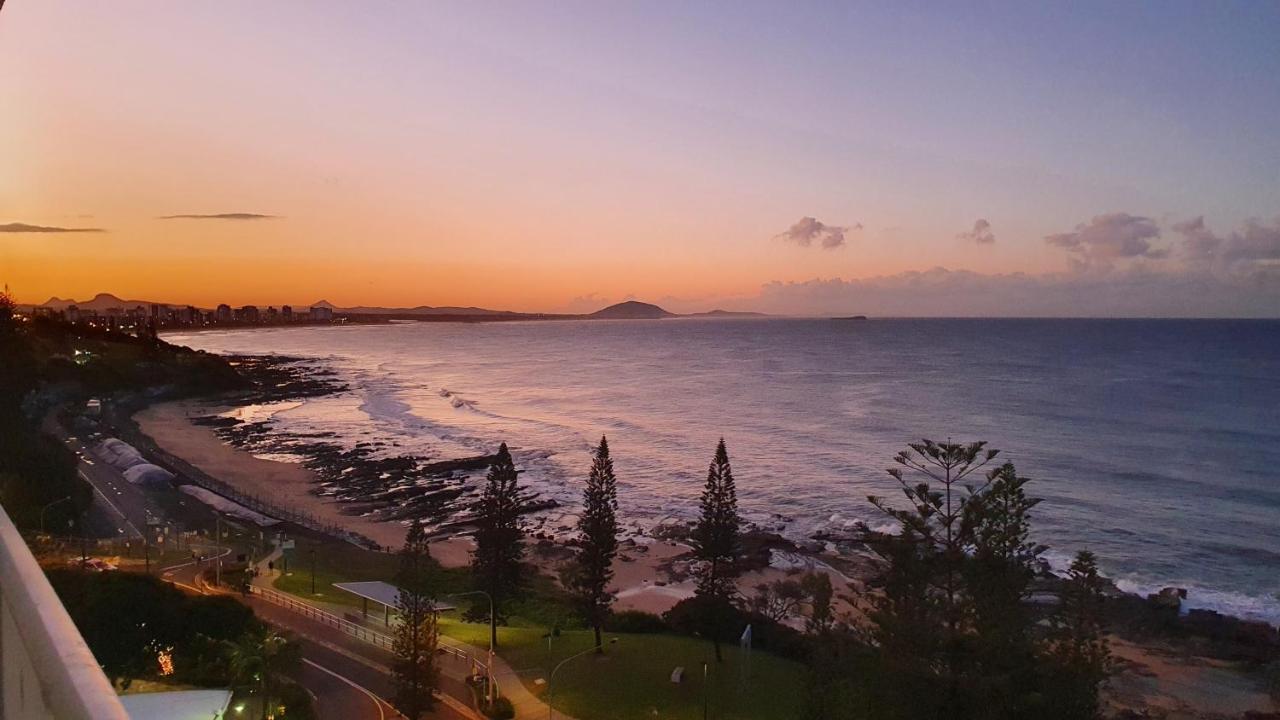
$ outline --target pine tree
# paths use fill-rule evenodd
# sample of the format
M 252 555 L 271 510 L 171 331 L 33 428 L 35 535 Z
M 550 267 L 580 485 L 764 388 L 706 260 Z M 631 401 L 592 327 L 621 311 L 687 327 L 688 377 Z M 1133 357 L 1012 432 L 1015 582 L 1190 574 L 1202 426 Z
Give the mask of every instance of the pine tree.
M 477 548 L 472 561 L 472 570 L 478 586 L 489 594 L 494 612 L 490 615 L 491 644 L 497 648 L 497 627 L 504 603 L 518 593 L 522 584 L 523 533 L 519 515 L 520 505 L 517 482 L 517 472 L 507 446 L 502 443 L 488 472 L 486 484 L 476 508 Z
M 570 585 L 578 599 L 585 619 L 594 631 L 597 652 L 603 652 L 602 628 L 610 612 L 613 596 L 608 588 L 613 576 L 612 564 L 618 550 L 617 493 L 616 480 L 606 438 L 602 437 L 595 454 L 583 496 L 584 509 L 578 521 L 579 539 L 580 543 Z
M 397 601 L 399 620 L 394 632 L 393 649 L 394 656 L 393 673 L 396 706 L 404 716 L 412 720 L 417 720 L 432 707 L 434 690 L 438 678 L 435 660 L 439 634 L 431 581 L 433 566 L 424 528 L 420 520 L 415 520 L 408 533 L 405 544 L 400 553 L 400 569 L 396 579 L 399 590 Z
M 1028 498 L 1023 489 L 1029 478 L 1020 477 L 1012 463 L 1005 463 L 990 474 L 991 481 L 985 492 L 966 505 L 964 534 L 970 544 L 965 569 L 965 587 L 971 607 L 973 663 L 964 672 L 972 678 L 971 684 L 988 716 L 1012 717 L 1031 711 L 1036 688 L 1036 665 L 1037 643 L 1033 633 L 1034 622 L 1026 602 L 1044 547 L 1030 541 L 1030 515 L 1039 500 Z
M 1051 677 L 1048 683 L 1049 706 L 1053 711 L 1053 717 L 1070 718 L 1093 718 L 1099 715 L 1098 692 L 1110 669 L 1110 651 L 1104 632 L 1104 582 L 1098 572 L 1095 556 L 1088 551 L 1080 551 L 1073 562 L 1061 591 L 1060 605 L 1053 622 L 1048 654 Z
M 971 505 L 977 505 L 996 473 L 987 473 L 986 482 L 976 488 L 967 480 L 998 455 L 998 450 L 986 450 L 984 441 L 965 444 L 925 440 L 913 444 L 893 458 L 901 467 L 887 470 L 898 483 L 909 506 L 904 509 L 891 506 L 882 498 L 869 495 L 868 500 L 902 527 L 899 535 L 882 543 L 879 549 L 886 562 L 883 581 L 884 595 L 873 602 L 876 607 L 870 615 L 872 640 L 880 650 L 887 678 L 883 685 L 898 684 L 901 688 L 887 696 L 887 702 L 900 701 L 907 716 L 924 717 L 931 715 L 960 716 L 968 711 L 968 689 L 961 679 L 972 621 L 972 605 L 965 591 L 964 572 L 972 540 Z M 923 479 L 912 483 L 902 468 Z
M 739 573 L 740 539 L 741 519 L 737 510 L 736 487 L 723 438 L 719 441 L 701 498 L 701 514 L 692 537 L 695 557 L 701 561 L 697 581 L 696 595 L 706 616 L 704 625 L 714 646 L 717 661 L 722 661 L 721 643 L 726 624 L 732 612 L 732 599 L 736 591 L 735 581 Z

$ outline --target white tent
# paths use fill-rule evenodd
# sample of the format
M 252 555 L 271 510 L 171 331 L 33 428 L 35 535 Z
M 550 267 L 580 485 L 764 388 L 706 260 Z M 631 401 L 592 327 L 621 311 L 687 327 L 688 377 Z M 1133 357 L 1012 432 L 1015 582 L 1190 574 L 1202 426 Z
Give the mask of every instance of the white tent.
M 130 483 L 147 487 L 162 487 L 171 484 L 175 476 L 167 470 L 152 464 L 142 463 L 131 466 L 123 471 L 123 475 Z

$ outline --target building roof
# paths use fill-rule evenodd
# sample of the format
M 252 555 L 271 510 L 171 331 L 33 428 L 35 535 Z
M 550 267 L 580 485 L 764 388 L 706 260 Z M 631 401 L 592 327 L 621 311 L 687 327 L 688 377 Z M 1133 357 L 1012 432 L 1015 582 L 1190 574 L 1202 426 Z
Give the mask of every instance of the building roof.
M 224 717 L 232 696 L 232 690 L 214 689 L 212 690 L 194 690 L 140 693 L 121 696 L 120 700 L 128 713 L 131 720 L 216 720 Z
M 382 605 L 392 608 L 397 607 L 397 600 L 400 590 L 397 586 L 381 581 L 367 581 L 361 582 L 333 583 L 334 587 Z M 434 611 L 441 612 L 456 609 L 453 605 L 434 603 Z

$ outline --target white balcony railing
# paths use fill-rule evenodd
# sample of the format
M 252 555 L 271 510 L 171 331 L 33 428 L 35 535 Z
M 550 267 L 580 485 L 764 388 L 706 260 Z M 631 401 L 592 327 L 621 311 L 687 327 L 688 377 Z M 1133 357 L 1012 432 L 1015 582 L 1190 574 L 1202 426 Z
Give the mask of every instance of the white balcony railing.
M 0 507 L 0 718 L 21 718 L 35 720 L 129 720 L 125 709 L 16 528 Z

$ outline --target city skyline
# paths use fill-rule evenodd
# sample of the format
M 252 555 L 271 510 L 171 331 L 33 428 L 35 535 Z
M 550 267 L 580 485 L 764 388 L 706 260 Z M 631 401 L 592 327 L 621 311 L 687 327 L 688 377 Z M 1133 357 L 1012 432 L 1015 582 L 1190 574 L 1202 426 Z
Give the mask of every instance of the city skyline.
M 782 314 L 1275 316 L 1280 302 L 1280 142 L 1268 124 L 1280 109 L 1280 52 L 1267 34 L 1280 11 L 1266 5 L 1021 7 L 888 9 L 709 5 L 683 9 L 446 5 L 364 13 L 334 3 L 187 9 L 146 2 L 129 10 L 51 3 L 10 3 L 0 20 L 0 91 L 17 110 L 0 116 L 0 273 L 22 303 L 105 293 L 201 306 L 314 302 L 376 306 L 457 305 L 532 312 L 583 312 L 631 298 L 686 312 L 720 307 Z

